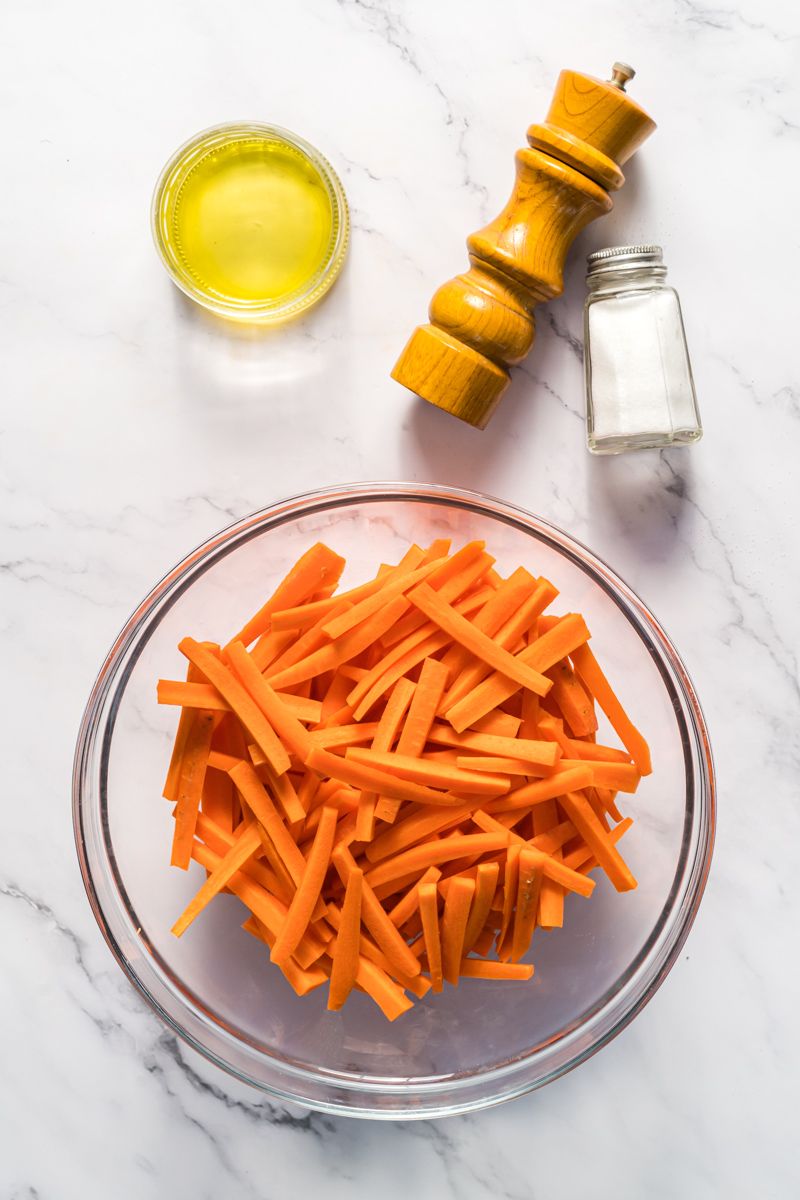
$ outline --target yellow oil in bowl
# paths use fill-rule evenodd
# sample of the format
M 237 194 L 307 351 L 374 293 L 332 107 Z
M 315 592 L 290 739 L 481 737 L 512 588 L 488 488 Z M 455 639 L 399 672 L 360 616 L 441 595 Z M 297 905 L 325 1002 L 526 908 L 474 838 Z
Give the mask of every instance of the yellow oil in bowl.
M 287 131 L 264 125 L 226 125 L 203 133 L 178 150 L 162 172 L 153 200 L 153 230 L 159 253 L 175 283 L 195 300 L 218 314 L 236 319 L 260 322 L 281 320 L 304 311 L 327 291 L 341 270 L 347 248 L 349 225 L 347 204 L 340 181 L 326 160 L 311 146 Z

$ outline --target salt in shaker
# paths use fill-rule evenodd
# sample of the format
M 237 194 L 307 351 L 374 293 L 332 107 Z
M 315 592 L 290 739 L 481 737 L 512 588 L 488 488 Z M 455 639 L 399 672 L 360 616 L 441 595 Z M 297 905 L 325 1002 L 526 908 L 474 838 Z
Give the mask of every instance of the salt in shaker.
M 702 432 L 678 295 L 665 281 L 666 271 L 660 246 L 638 245 L 604 249 L 588 256 L 588 294 L 585 307 L 585 355 L 588 447 L 593 453 L 606 454 L 639 448 L 693 444 L 702 436 Z

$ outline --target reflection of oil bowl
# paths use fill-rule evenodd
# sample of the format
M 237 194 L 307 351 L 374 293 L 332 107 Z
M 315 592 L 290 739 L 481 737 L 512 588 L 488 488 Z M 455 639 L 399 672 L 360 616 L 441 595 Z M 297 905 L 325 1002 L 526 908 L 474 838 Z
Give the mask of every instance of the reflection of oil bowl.
M 429 1117 L 479 1108 L 536 1088 L 582 1062 L 620 1031 L 650 999 L 675 961 L 700 903 L 710 861 L 714 823 L 714 781 L 707 733 L 694 691 L 672 644 L 640 600 L 596 556 L 555 528 L 507 504 L 448 488 L 413 484 L 373 484 L 329 489 L 275 505 L 230 527 L 190 554 L 145 598 L 115 643 L 92 692 L 80 734 L 74 772 L 74 816 L 81 868 L 94 913 L 121 966 L 167 1024 L 214 1062 L 266 1091 L 323 1110 L 382 1117 Z M 221 897 L 181 940 L 169 928 L 199 884 L 197 875 L 171 870 L 167 863 L 172 821 L 169 805 L 160 797 L 176 715 L 156 707 L 155 680 L 182 669 L 177 643 L 184 634 L 219 638 L 240 627 L 309 544 L 323 539 L 348 559 L 347 587 L 374 573 L 376 563 L 395 561 L 411 542 L 425 545 L 437 537 L 485 540 L 503 574 L 521 564 L 559 586 L 558 611 L 582 611 L 604 664 L 651 744 L 654 768 L 626 809 L 635 818 L 624 852 L 640 886 L 621 897 L 600 877 L 591 903 L 569 896 L 564 930 L 536 935 L 531 952 L 537 975 L 526 984 L 467 982 L 421 1001 L 391 1026 L 367 997 L 353 995 L 342 1013 L 326 1013 L 322 990 L 298 1000 L 257 942 L 239 930 L 246 912 L 233 896 Z
M 178 150 L 161 173 L 152 201 L 152 230 L 159 254 L 174 282 L 195 301 L 219 315 L 241 321 L 270 323 L 300 314 L 327 292 L 342 268 L 349 237 L 349 213 L 342 185 L 328 162 L 310 144 L 277 127 L 255 124 L 230 124 L 202 132 Z

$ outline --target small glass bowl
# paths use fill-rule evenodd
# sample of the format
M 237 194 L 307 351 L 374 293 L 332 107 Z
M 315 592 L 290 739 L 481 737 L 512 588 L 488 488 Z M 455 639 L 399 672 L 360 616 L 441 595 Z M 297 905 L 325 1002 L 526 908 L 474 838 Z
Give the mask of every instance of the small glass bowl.
M 173 281 L 186 295 L 211 312 L 228 319 L 255 324 L 272 324 L 297 316 L 319 301 L 333 285 L 343 267 L 349 242 L 350 221 L 347 200 L 341 181 L 331 165 L 319 151 L 295 134 L 275 125 L 237 122 L 218 125 L 199 133 L 177 149 L 163 169 L 155 187 L 151 208 L 151 228 L 156 247 L 163 264 Z M 327 194 L 331 207 L 331 233 L 328 245 L 317 269 L 294 291 L 285 293 L 277 299 L 246 300 L 220 294 L 201 285 L 176 250 L 170 227 L 178 194 L 193 168 L 216 150 L 253 137 L 273 142 L 282 149 L 291 149 L 314 172 Z
M 160 582 L 132 615 L 104 662 L 87 705 L 76 749 L 73 786 L 74 822 L 82 875 L 96 919 L 121 967 L 167 1025 L 218 1066 L 273 1095 L 327 1112 L 394 1119 L 438 1116 L 481 1108 L 539 1087 L 584 1061 L 624 1028 L 656 991 L 679 954 L 701 899 L 710 864 L 715 820 L 714 775 L 707 732 L 693 687 L 673 646 L 646 607 L 604 563 L 563 532 L 507 503 L 444 487 L 400 483 L 345 486 L 285 501 L 237 522 L 191 553 Z M 583 612 L 601 662 L 650 742 L 655 770 L 620 807 L 635 818 L 623 850 L 640 886 L 618 895 L 599 872 L 592 900 L 568 896 L 563 930 L 534 936 L 535 977 L 525 984 L 470 981 L 427 997 L 391 1025 L 365 996 L 353 995 L 341 1013 L 326 1012 L 325 988 L 299 1000 L 271 964 L 263 947 L 239 928 L 247 913 L 233 896 L 220 896 L 179 941 L 169 928 L 203 878 L 196 864 L 186 873 L 170 868 L 171 806 L 160 797 L 177 714 L 156 704 L 156 679 L 179 676 L 186 667 L 176 645 L 183 635 L 220 640 L 240 626 L 308 545 L 321 538 L 347 558 L 346 585 L 373 575 L 378 563 L 395 561 L 412 540 L 424 545 L 437 537 L 484 538 L 503 574 L 521 564 L 552 579 L 561 592 L 554 610 Z

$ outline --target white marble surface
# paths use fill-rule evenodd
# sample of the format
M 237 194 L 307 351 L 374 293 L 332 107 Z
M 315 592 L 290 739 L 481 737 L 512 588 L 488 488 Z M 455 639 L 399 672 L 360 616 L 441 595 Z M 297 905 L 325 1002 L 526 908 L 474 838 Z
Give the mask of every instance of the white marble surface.
M 790 1198 L 800 1193 L 796 1137 L 798 1034 L 798 550 L 800 406 L 797 348 L 800 18 L 791 0 L 686 0 L 555 4 L 342 0 L 107 4 L 6 0 L 1 9 L 3 176 L 0 186 L 0 434 L 4 801 L 0 861 L 0 1197 L 17 1200 L 282 1197 L 307 1194 L 441 1197 Z M 391 1126 L 298 1114 L 234 1084 L 170 1038 L 122 977 L 93 923 L 76 866 L 69 807 L 71 753 L 82 707 L 100 660 L 132 606 L 177 557 L 230 519 L 285 495 L 328 483 L 385 477 L 451 482 L 504 496 L 560 524 L 606 557 L 656 611 L 684 655 L 707 711 L 721 786 L 717 850 L 707 897 L 681 959 L 656 999 L 625 1033 L 586 1066 L 531 1097 L 475 1117 Z M 420 403 L 389 380 L 388 369 L 435 287 L 464 264 L 463 237 L 506 201 L 513 153 L 530 121 L 541 118 L 562 65 L 602 73 L 618 57 L 639 68 L 633 91 L 661 126 L 634 164 L 612 215 L 581 238 L 567 275 L 565 297 L 541 313 L 538 346 L 486 435 L 479 435 Z M 314 141 L 340 169 L 354 212 L 352 256 L 331 297 L 299 325 L 256 339 L 208 325 L 169 285 L 150 243 L 147 205 L 161 162 L 196 129 L 238 116 L 275 121 Z M 583 446 L 580 322 L 583 253 L 602 244 L 659 239 L 684 303 L 707 437 L 695 450 L 592 461 Z

